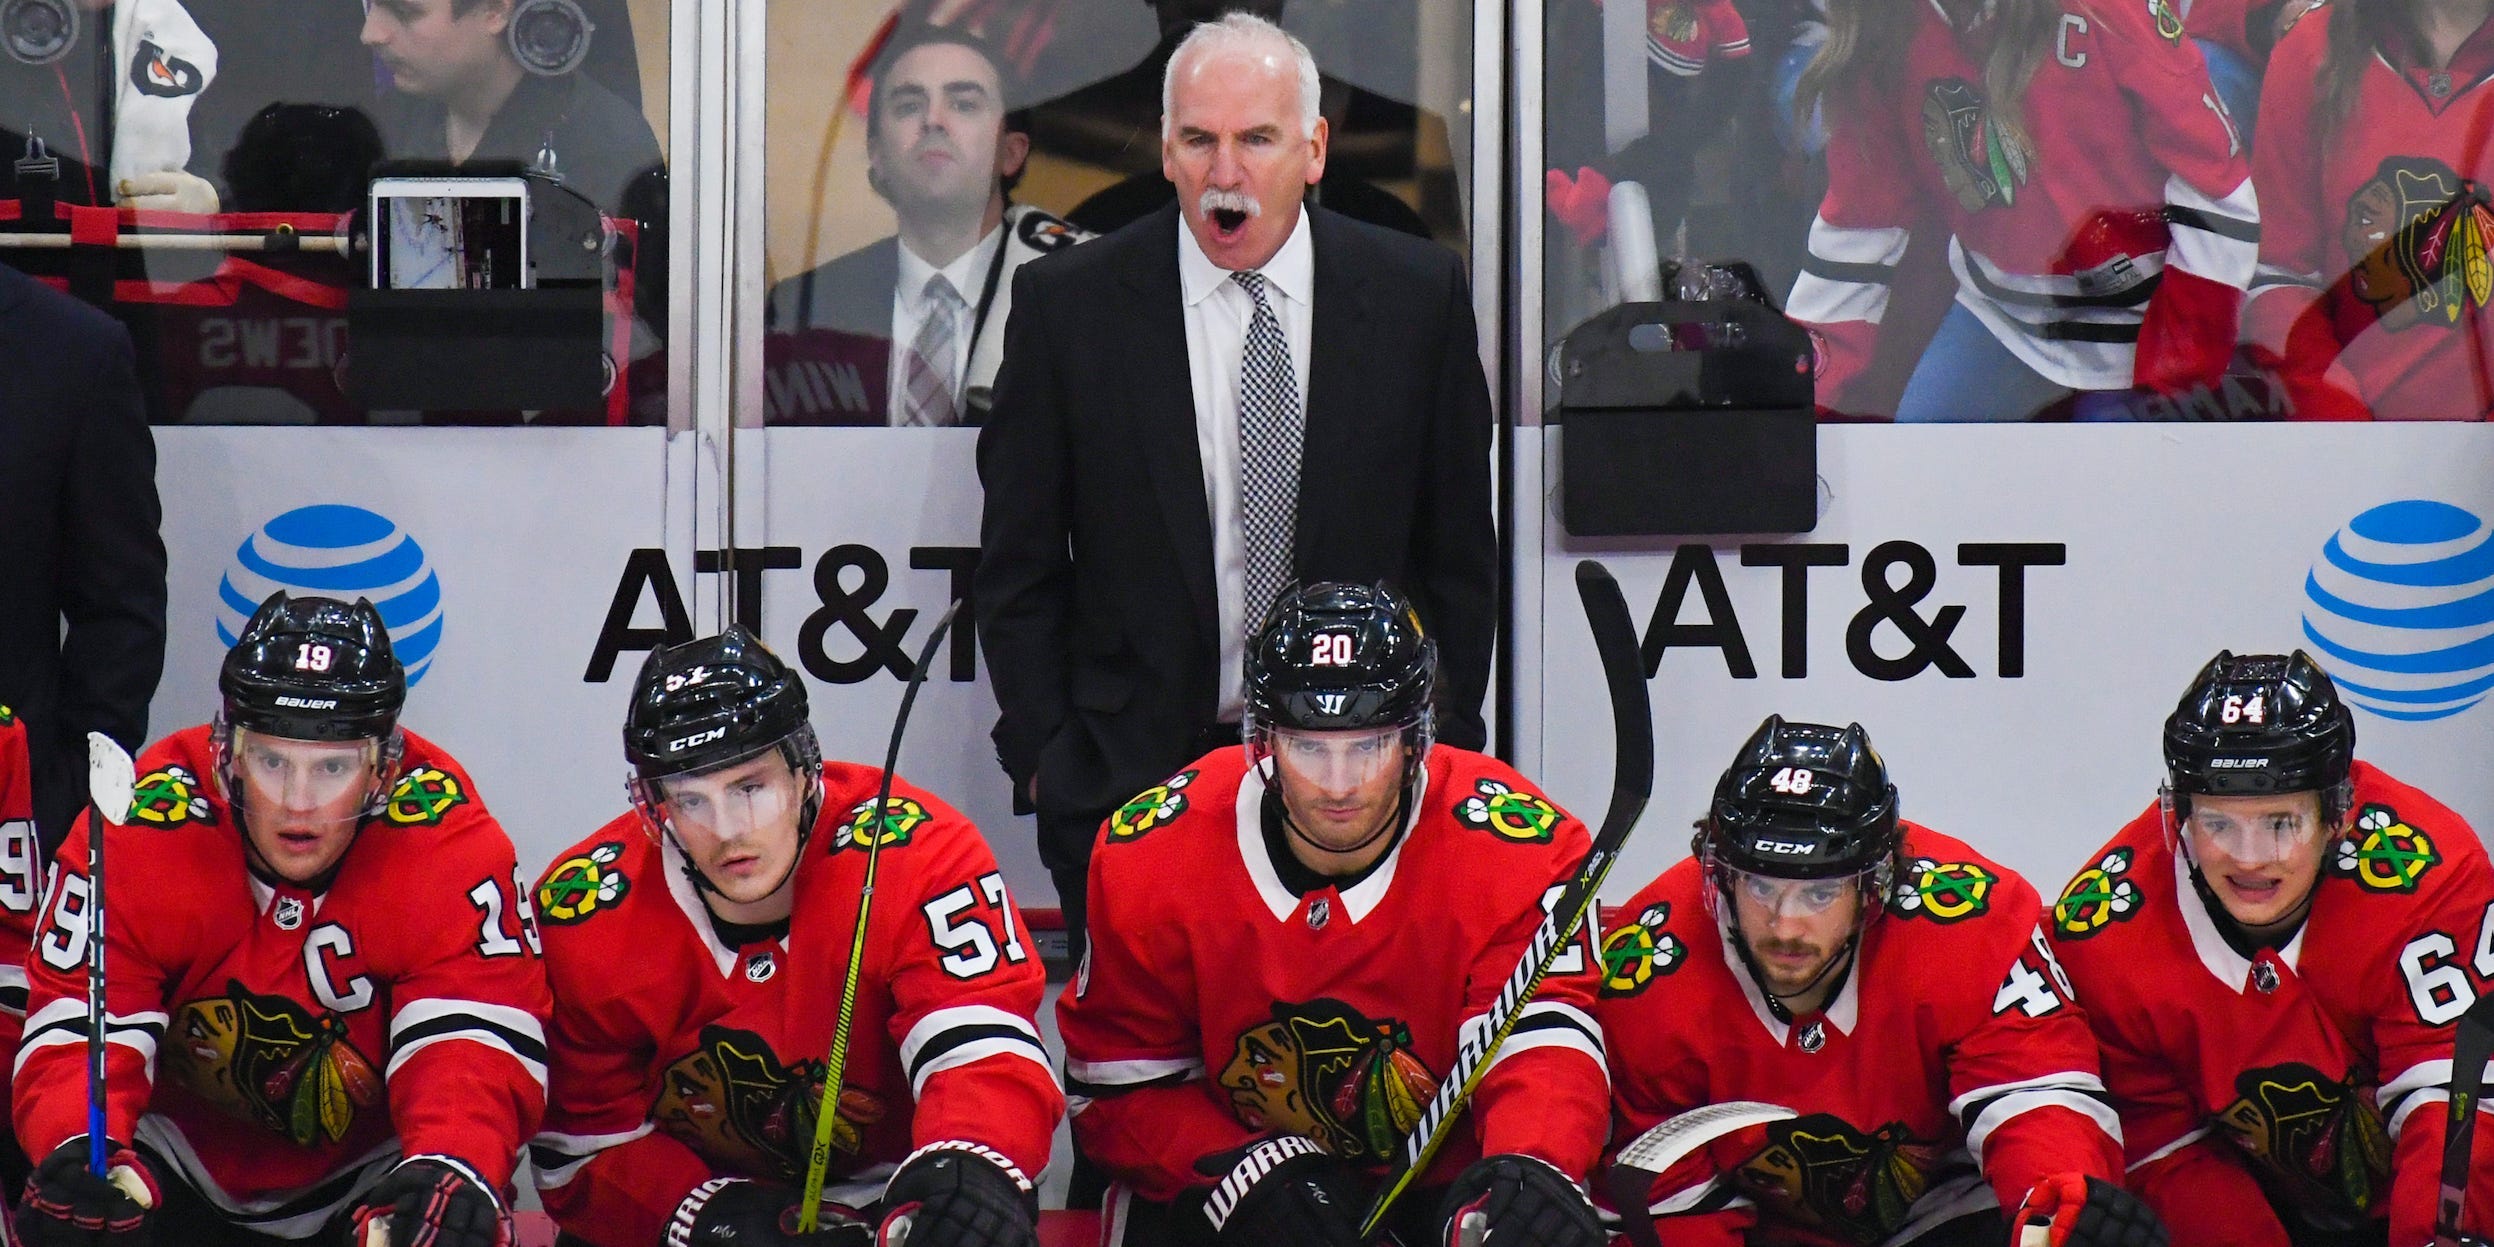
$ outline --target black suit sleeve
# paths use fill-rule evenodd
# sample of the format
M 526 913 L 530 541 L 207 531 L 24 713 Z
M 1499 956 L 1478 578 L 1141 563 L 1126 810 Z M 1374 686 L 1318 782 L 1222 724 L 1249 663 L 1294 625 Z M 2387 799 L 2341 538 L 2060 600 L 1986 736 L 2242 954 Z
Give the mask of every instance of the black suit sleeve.
M 1492 514 L 1491 478 L 1492 406 L 1479 356 L 1476 323 L 1460 261 L 1449 255 L 1438 374 L 1430 440 L 1411 560 L 1415 582 L 1410 587 L 1424 619 L 1435 627 L 1440 653 L 1440 739 L 1457 747 L 1479 750 L 1486 747 L 1487 734 L 1481 711 L 1491 670 L 1497 613 L 1498 546 Z
M 984 492 L 981 559 L 974 580 L 977 629 L 1000 712 L 992 738 L 1020 805 L 1044 749 L 1068 718 L 1068 642 L 1075 576 L 1070 551 L 1072 477 L 1061 353 L 1049 340 L 1048 294 L 1037 279 L 1045 266 L 1033 263 L 1017 271 L 992 409 L 978 437 L 977 461 Z
M 62 390 L 86 400 L 62 416 L 74 424 L 57 528 L 62 535 L 58 599 L 66 630 L 60 653 L 55 714 L 77 743 L 72 753 L 83 776 L 84 733 L 101 730 L 135 754 L 145 744 L 149 705 L 162 671 L 166 632 L 166 554 L 161 538 L 155 448 L 146 422 L 130 337 L 117 325 L 106 337 L 95 338 L 81 370 L 85 384 Z M 70 808 L 84 785 L 74 782 L 49 789 Z

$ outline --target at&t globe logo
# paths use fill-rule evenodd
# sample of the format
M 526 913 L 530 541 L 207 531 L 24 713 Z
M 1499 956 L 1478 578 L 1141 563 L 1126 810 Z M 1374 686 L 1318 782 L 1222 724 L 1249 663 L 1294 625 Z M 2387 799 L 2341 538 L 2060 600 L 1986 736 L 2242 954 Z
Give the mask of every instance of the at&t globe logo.
M 219 587 L 218 637 L 229 648 L 265 596 L 279 589 L 352 601 L 361 595 L 378 607 L 411 687 L 422 680 L 439 645 L 443 627 L 440 584 L 418 542 L 390 519 L 365 509 L 344 505 L 315 505 L 274 516 L 241 543 Z
M 2419 499 L 2386 503 L 2357 515 L 2327 541 L 2307 576 L 2304 632 L 2347 700 L 2386 719 L 2426 722 L 2455 715 L 2477 705 L 2494 687 L 2494 533 L 2480 516 L 2445 502 Z

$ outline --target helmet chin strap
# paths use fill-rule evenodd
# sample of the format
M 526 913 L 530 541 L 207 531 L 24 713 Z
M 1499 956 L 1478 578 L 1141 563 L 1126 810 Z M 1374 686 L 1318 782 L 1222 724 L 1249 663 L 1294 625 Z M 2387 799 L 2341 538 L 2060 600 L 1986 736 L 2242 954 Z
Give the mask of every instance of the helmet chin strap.
M 1791 1023 L 1795 1015 L 1785 1002 L 1805 996 L 1815 990 L 1832 974 L 1850 965 L 1858 946 L 1860 932 L 1858 928 L 1838 951 L 1801 987 L 1791 992 L 1779 993 L 1769 986 L 1767 976 L 1759 965 L 1745 935 L 1735 926 L 1732 932 L 1734 946 L 1741 961 L 1773 1013 L 1780 1022 Z
M 1355 854 L 1366 850 L 1405 821 L 1411 789 L 1407 783 L 1398 790 L 1397 800 L 1390 811 L 1371 832 L 1354 845 L 1342 847 L 1325 844 L 1315 839 L 1302 828 L 1291 813 L 1287 800 L 1281 801 L 1281 820 L 1285 828 L 1294 839 L 1318 851 L 1331 854 Z

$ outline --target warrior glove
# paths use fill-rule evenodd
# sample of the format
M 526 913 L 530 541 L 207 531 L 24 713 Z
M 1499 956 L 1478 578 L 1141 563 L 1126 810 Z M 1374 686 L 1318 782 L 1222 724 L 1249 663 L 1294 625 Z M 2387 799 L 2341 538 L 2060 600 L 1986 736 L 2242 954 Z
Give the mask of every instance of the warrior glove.
M 1485 1247 L 1602 1247 L 1608 1238 L 1582 1189 L 1551 1164 L 1519 1153 L 1485 1157 L 1469 1166 L 1453 1183 L 1440 1209 L 1440 1242 L 1446 1247 L 1457 1247 L 1464 1219 L 1477 1212 L 1486 1218 Z
M 907 1247 L 1035 1247 L 1037 1204 L 1033 1185 L 1006 1157 L 986 1147 L 968 1142 L 942 1142 L 921 1149 L 902 1164 L 887 1183 L 879 1244 L 893 1243 L 896 1221 L 908 1217 Z
M 88 1168 L 89 1150 L 87 1136 L 79 1135 L 57 1146 L 30 1175 L 14 1222 L 18 1242 L 31 1247 L 144 1247 L 152 1241 L 152 1212 L 161 1202 L 158 1188 L 144 1160 L 118 1142 L 107 1142 L 108 1177 L 96 1177 Z
M 1246 1147 L 1198 1160 L 1197 1170 L 1220 1180 L 1203 1198 L 1200 1213 L 1180 1217 L 1193 1223 L 1183 1238 L 1190 1244 L 1215 1244 L 1225 1247 L 1361 1247 L 1343 1165 L 1304 1135 L 1275 1135 L 1254 1141 Z
M 663 1240 L 664 1247 L 869 1247 L 876 1237 L 873 1225 L 856 1217 L 852 1211 L 826 1202 L 819 1210 L 816 1231 L 802 1234 L 797 1229 L 799 1194 L 783 1187 L 737 1178 L 709 1180 L 696 1188 L 677 1206 Z

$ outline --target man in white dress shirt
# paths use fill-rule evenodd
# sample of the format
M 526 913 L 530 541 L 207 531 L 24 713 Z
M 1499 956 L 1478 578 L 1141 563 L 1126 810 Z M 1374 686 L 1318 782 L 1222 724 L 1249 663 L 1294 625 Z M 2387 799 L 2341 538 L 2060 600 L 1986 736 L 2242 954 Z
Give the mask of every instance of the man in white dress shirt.
M 1029 156 L 1030 141 L 1013 112 L 1000 64 L 974 36 L 942 28 L 928 28 L 898 36 L 877 56 L 872 74 L 867 134 L 870 186 L 895 209 L 898 233 L 775 285 L 767 306 L 766 405 L 771 423 L 950 427 L 980 423 L 999 361 L 1013 273 L 1021 264 L 1088 237 L 1051 215 L 1006 198 Z

